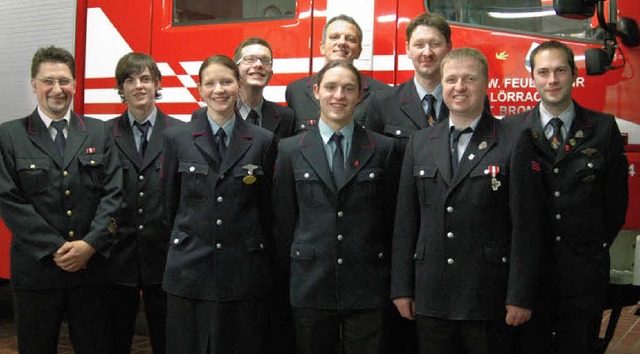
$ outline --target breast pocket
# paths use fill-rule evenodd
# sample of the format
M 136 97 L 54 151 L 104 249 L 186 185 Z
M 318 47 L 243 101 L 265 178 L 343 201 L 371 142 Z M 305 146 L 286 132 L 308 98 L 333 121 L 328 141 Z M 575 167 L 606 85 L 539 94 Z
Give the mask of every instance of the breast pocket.
M 470 172 L 471 187 L 468 190 L 469 202 L 479 206 L 508 205 L 508 175 L 504 164 L 497 164 L 493 165 L 480 165 Z
M 95 191 L 99 191 L 103 188 L 104 174 L 104 154 L 93 154 L 91 155 L 82 155 L 78 157 L 80 175 L 82 180 L 89 190 Z
M 206 164 L 188 161 L 179 161 L 178 172 L 180 175 L 182 196 L 185 200 L 198 201 L 206 201 L 209 189 L 214 186 L 207 186 L 207 178 L 209 171 L 209 166 Z
M 369 168 L 367 169 L 363 169 L 356 175 L 355 179 L 357 184 L 355 192 L 361 200 L 365 201 L 369 205 L 383 202 L 386 198 L 378 198 L 378 195 L 383 189 L 382 183 L 384 179 L 382 168 Z M 353 194 L 351 198 L 355 198 Z
M 424 205 L 430 205 L 436 202 L 439 189 L 436 185 L 436 180 L 438 169 L 436 166 L 425 166 L 419 165 L 413 167 L 413 175 L 417 185 L 420 201 Z
M 321 200 L 325 200 L 323 197 L 323 183 L 314 171 L 310 168 L 306 169 L 294 169 L 294 178 L 295 178 L 299 204 L 304 207 L 317 207 L 322 204 Z
M 237 167 L 233 169 L 234 182 L 233 185 L 234 190 L 233 201 L 237 204 L 243 204 L 250 203 L 260 197 L 259 192 L 259 187 L 261 183 L 264 183 L 263 179 L 264 177 L 264 172 L 261 166 L 257 165 L 246 165 L 242 167 Z
M 48 180 L 48 174 L 50 167 L 50 160 L 46 158 L 44 159 L 17 159 L 16 163 L 20 181 L 22 188 L 21 188 L 26 194 L 33 195 L 40 194 L 47 190 L 49 185 Z

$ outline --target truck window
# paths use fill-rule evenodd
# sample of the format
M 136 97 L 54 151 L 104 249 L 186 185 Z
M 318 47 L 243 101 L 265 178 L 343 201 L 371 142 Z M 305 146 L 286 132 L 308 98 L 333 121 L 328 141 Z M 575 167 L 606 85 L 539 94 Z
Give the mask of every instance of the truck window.
M 250 0 L 235 1 L 221 0 L 174 0 L 173 24 L 178 25 L 186 25 L 219 22 L 231 22 L 245 20 L 277 19 L 286 18 L 293 18 L 295 14 L 296 0 Z
M 425 5 L 432 12 L 441 14 L 449 21 L 472 25 L 504 29 L 516 32 L 530 32 L 539 35 L 589 41 L 598 39 L 599 31 L 592 27 L 591 19 L 581 20 L 576 20 L 559 17 L 555 13 L 552 0 L 425 0 Z

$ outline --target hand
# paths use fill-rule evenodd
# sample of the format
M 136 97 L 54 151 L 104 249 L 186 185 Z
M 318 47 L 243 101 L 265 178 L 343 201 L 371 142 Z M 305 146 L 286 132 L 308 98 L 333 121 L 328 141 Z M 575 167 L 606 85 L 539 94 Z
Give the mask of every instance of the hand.
M 407 297 L 393 298 L 393 302 L 402 317 L 411 320 L 415 320 L 415 302 L 413 298 Z
M 506 313 L 505 321 L 508 325 L 515 326 L 521 325 L 530 320 L 532 312 L 532 310 L 512 305 L 506 305 L 507 315 Z
M 67 242 L 64 244 L 53 254 L 53 258 L 57 266 L 68 272 L 76 272 L 82 269 L 85 269 L 88 262 L 95 252 L 94 248 L 86 242 L 82 240 L 77 240 L 79 241 Z

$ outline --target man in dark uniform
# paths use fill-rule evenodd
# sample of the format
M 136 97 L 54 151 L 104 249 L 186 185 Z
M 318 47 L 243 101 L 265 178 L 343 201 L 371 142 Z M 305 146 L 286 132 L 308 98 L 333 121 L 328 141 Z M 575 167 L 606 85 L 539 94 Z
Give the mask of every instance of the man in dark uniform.
M 104 298 L 105 283 L 100 276 L 113 234 L 117 231 L 117 215 L 122 202 L 122 173 L 112 138 L 103 122 L 75 114 L 70 108 L 75 88 L 75 60 L 68 51 L 53 46 L 38 49 L 32 60 L 31 83 L 38 102 L 36 110 L 30 116 L 0 124 L 0 213 L 13 236 L 11 246 L 11 279 L 20 353 L 55 353 L 63 314 L 68 319 L 71 342 L 76 353 L 109 353 Z
M 359 57 L 362 50 L 362 31 L 359 25 L 352 17 L 345 15 L 339 15 L 328 20 L 323 30 L 322 40 L 320 44 L 320 51 L 325 57 L 325 64 L 337 60 L 344 60 L 352 63 Z M 317 124 L 320 113 L 319 101 L 314 96 L 313 88 L 316 83 L 317 75 L 313 75 L 307 78 L 303 78 L 290 83 L 287 87 L 285 93 L 285 98 L 288 106 L 295 111 L 295 127 L 297 133 L 309 127 Z M 363 125 L 365 121 L 365 114 L 370 95 L 376 91 L 390 89 L 387 84 L 363 75 L 363 86 L 362 97 L 354 113 L 354 121 L 359 125 Z
M 524 347 L 535 348 L 535 353 L 589 354 L 598 353 L 598 339 L 603 308 L 609 277 L 609 247 L 624 223 L 628 200 L 628 163 L 624 151 L 622 137 L 613 116 L 583 108 L 571 98 L 572 86 L 577 76 L 573 52 L 565 45 L 556 41 L 547 41 L 535 48 L 530 55 L 531 74 L 542 101 L 532 110 L 506 119 L 515 121 L 531 129 L 538 158 L 542 165 L 545 193 L 544 235 L 545 249 L 543 290 L 539 315 L 531 325 L 539 334 Z M 548 346 L 553 339 L 553 352 Z
M 160 160 L 163 144 L 162 136 L 165 129 L 183 122 L 163 114 L 155 105 L 155 100 L 160 97 L 161 74 L 153 58 L 144 53 L 128 53 L 119 60 L 115 74 L 118 92 L 128 109 L 123 114 L 107 122 L 110 131 L 113 135 L 123 170 L 125 203 L 119 233 L 115 238 L 112 253 L 108 263 L 107 277 L 111 284 L 109 315 L 111 319 L 111 342 L 115 353 L 129 353 L 141 294 L 144 298 L 145 311 L 153 353 L 165 353 L 166 296 L 162 288 L 162 280 L 169 237 L 168 223 L 162 213 L 162 195 L 160 191 Z
M 389 255 L 397 182 L 398 160 L 397 151 L 391 139 L 369 131 L 353 122 L 353 113 L 362 93 L 362 79 L 357 69 L 347 61 L 331 61 L 320 71 L 314 90 L 321 107 L 320 121 L 317 126 L 300 135 L 281 141 L 274 178 L 274 206 L 278 233 L 276 239 L 281 267 L 290 267 L 290 297 L 296 325 L 298 353 L 334 353 L 341 338 L 343 353 L 386 353 L 388 349 L 386 337 L 390 261 Z
M 534 160 L 530 133 L 516 125 L 508 125 L 484 111 L 484 99 L 488 85 L 487 60 L 481 52 L 469 47 L 450 51 L 442 63 L 443 98 L 450 110 L 449 120 L 416 133 L 409 140 L 402 168 L 393 243 L 391 296 L 401 315 L 417 322 L 419 352 L 433 354 L 459 352 L 485 354 L 510 353 L 511 328 L 527 321 L 531 316 L 539 264 L 541 197 L 542 187 L 539 164 Z
M 425 128 L 445 119 L 449 112 L 443 101 L 440 65 L 441 61 L 451 49 L 451 30 L 446 20 L 438 14 L 432 13 L 424 13 L 411 20 L 406 29 L 406 47 L 407 57 L 412 61 L 415 72 L 414 77 L 392 89 L 375 93 L 368 108 L 366 126 L 372 130 L 399 139 L 403 152 L 410 135 L 417 130 Z
M 279 139 L 294 135 L 294 113 L 292 109 L 265 99 L 263 93 L 273 74 L 273 54 L 271 46 L 263 38 L 251 37 L 240 43 L 234 52 L 234 60 L 238 66 L 242 83 L 238 105 L 238 110 L 243 119 L 251 123 L 262 127 L 270 131 Z

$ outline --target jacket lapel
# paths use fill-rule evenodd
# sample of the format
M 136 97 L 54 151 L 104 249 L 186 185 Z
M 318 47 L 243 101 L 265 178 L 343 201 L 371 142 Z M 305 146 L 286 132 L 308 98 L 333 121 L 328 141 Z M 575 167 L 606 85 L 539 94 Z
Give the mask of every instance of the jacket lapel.
M 209 124 L 205 109 L 196 110 L 192 116 L 192 133 L 194 144 L 206 160 L 210 163 L 214 163 L 218 167 L 220 163 L 220 158 L 217 151 L 214 151 L 214 144 L 213 133 Z
M 565 143 L 558 157 L 558 161 L 562 160 L 566 156 L 574 152 L 577 148 L 591 137 L 593 133 L 593 124 L 584 109 L 574 102 L 575 112 L 575 117 L 573 123 L 572 123 Z
M 435 126 L 427 138 L 430 140 L 429 148 L 444 181 L 447 186 L 451 184 L 451 152 L 449 146 L 449 125 L 443 123 Z
M 153 128 L 145 154 L 143 163 L 142 164 L 142 169 L 147 168 L 157 157 L 162 151 L 163 147 L 163 133 L 170 125 L 168 116 L 162 112 L 158 108 L 156 116 L 155 124 Z
M 27 126 L 28 136 L 30 140 L 51 158 L 58 166 L 62 166 L 62 159 L 47 128 L 38 113 L 37 109 L 28 117 Z
M 313 91 L 313 86 L 315 82 L 316 78 L 317 75 L 312 75 L 314 76 L 309 77 L 304 92 L 305 95 L 317 109 L 319 111 L 320 109 L 319 102 L 315 97 Z M 318 119 L 316 116 L 314 119 Z
M 426 118 L 426 115 L 422 106 L 421 100 L 418 96 L 414 82 L 411 79 L 406 86 L 405 84 L 400 91 L 400 108 L 404 113 L 415 125 L 418 129 L 424 128 L 428 126 Z
M 327 159 L 322 139 L 318 128 L 314 128 L 309 130 L 301 139 L 300 143 L 301 153 L 311 167 L 330 190 L 337 196 L 337 190 L 334 184 L 330 168 Z
M 71 112 L 70 121 L 64 156 L 64 161 L 62 167 L 65 169 L 78 154 L 81 147 L 84 143 L 87 137 L 86 128 L 83 118 Z
M 496 142 L 497 128 L 496 118 L 493 117 L 485 112 L 482 116 L 478 125 L 475 130 L 469 143 L 459 163 L 459 170 L 453 181 L 455 186 L 480 162 Z
M 229 144 L 227 152 L 227 155 L 222 162 L 222 165 L 220 169 L 220 174 L 226 174 L 229 169 L 234 166 L 251 146 L 252 144 L 253 135 L 249 128 L 250 128 L 249 123 L 245 122 L 243 118 L 239 118 L 239 114 L 236 114 L 234 129 L 229 140 Z
M 544 154 L 546 160 L 555 161 L 557 154 L 553 149 L 549 141 L 546 137 L 542 125 L 540 117 L 539 109 L 540 103 L 538 103 L 528 114 L 525 119 L 524 125 L 530 128 L 532 132 L 532 137 L 536 148 L 543 156 Z
M 262 124 L 264 128 L 272 132 L 276 131 L 280 121 L 279 112 L 278 114 L 277 110 L 271 105 L 276 104 L 266 100 L 264 100 L 262 108 Z
M 130 123 L 129 125 L 128 113 L 124 112 L 121 116 L 117 118 L 117 122 L 114 126 L 113 135 L 115 143 L 119 146 L 121 151 L 134 163 L 139 171 L 141 162 L 138 152 L 136 148 L 132 130 Z
M 346 171 L 346 175 L 342 185 L 341 186 L 337 186 L 339 190 L 350 182 L 350 181 L 367 163 L 373 154 L 375 149 L 375 144 L 370 134 L 367 130 L 356 124 L 355 123 L 350 153 L 347 160 Z

